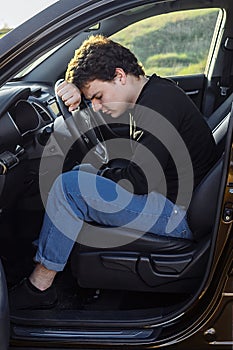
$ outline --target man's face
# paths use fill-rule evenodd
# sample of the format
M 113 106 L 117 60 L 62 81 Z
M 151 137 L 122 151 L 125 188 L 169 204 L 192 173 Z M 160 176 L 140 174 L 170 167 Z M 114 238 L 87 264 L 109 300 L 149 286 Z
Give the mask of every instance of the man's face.
M 97 79 L 88 83 L 82 90 L 82 91 L 86 98 L 92 102 L 92 106 L 95 112 L 102 110 L 102 112 L 112 116 L 114 118 L 116 118 L 123 114 L 129 107 L 130 100 L 127 94 L 127 89 L 125 89 L 125 84 L 123 84 L 120 78 L 117 76 L 111 81 L 103 81 Z

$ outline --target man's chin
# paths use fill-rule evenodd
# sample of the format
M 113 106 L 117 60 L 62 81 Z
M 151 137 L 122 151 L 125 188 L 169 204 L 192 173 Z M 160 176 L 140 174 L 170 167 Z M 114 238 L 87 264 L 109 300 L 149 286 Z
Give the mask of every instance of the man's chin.
M 113 118 L 118 118 L 120 117 L 125 113 L 126 109 L 121 109 L 123 110 L 119 109 L 121 110 L 109 110 L 106 112 L 104 113 L 107 115 Z
M 121 116 L 122 114 L 122 113 L 114 111 L 112 111 L 107 114 L 113 118 L 117 118 Z

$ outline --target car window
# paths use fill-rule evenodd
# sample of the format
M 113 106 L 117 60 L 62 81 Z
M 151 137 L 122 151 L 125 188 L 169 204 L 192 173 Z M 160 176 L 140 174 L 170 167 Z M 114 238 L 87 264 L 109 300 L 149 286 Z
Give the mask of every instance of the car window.
M 135 53 L 145 68 L 146 74 L 150 75 L 153 73 L 163 76 L 169 76 L 195 74 L 204 73 L 208 57 L 210 47 L 217 20 L 220 10 L 215 8 L 211 9 L 189 10 L 159 15 L 145 19 L 133 24 L 111 36 L 111 38 L 126 46 Z
M 43 62 L 50 56 L 60 48 L 60 47 L 65 44 L 63 43 L 56 46 L 56 47 L 50 50 L 43 55 L 41 56 L 33 62 L 27 66 L 14 77 L 16 78 L 20 78 L 24 76 L 29 73 L 41 63 Z

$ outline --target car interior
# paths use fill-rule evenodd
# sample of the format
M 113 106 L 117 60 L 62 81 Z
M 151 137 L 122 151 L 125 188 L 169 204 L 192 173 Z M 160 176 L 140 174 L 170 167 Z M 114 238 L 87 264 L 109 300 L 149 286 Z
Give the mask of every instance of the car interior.
M 221 66 L 224 60 L 224 51 L 221 46 L 232 33 L 228 21 L 221 22 L 218 14 L 217 29 L 226 27 L 226 35 L 221 38 L 221 45 L 216 35 L 211 47 L 215 65 L 209 62 L 210 70 L 197 76 L 171 76 L 187 93 L 198 106 L 211 129 L 217 145 L 218 161 L 201 182 L 193 194 L 188 211 L 188 219 L 191 230 L 195 233 L 195 241 L 163 237 L 124 228 L 106 228 L 93 224 L 84 225 L 64 271 L 56 276 L 55 282 L 58 292 L 59 303 L 51 310 L 10 310 L 13 339 L 30 337 L 32 332 L 39 339 L 45 337 L 44 325 L 51 327 L 49 334 L 59 338 L 59 329 L 80 325 L 92 328 L 96 322 L 103 327 L 111 323 L 117 327 L 124 324 L 154 324 L 174 318 L 187 309 L 196 299 L 202 289 L 210 269 L 214 241 L 216 237 L 221 206 L 222 186 L 222 176 L 228 165 L 229 150 L 225 149 L 232 125 L 229 127 L 233 97 L 233 90 L 231 80 L 226 95 L 220 97 L 217 83 L 222 75 Z M 145 19 L 164 13 L 203 8 L 217 8 L 221 12 L 223 7 L 230 12 L 231 8 L 227 1 L 203 1 L 201 6 L 190 1 L 180 9 L 175 1 L 162 1 L 145 5 L 103 18 L 96 24 L 58 43 L 51 50 L 28 65 L 0 89 L 0 242 L 0 256 L 9 289 L 31 273 L 34 266 L 33 259 L 36 249 L 35 241 L 38 237 L 43 220 L 48 192 L 54 180 L 61 170 L 68 171 L 81 162 L 87 150 L 94 146 L 92 164 L 108 163 L 104 141 L 125 134 L 128 130 L 120 123 L 112 123 L 104 113 L 80 112 L 68 124 L 61 102 L 56 96 L 54 86 L 59 79 L 64 79 L 66 67 L 75 50 L 88 35 L 101 33 L 111 37 L 131 25 Z M 95 134 L 84 126 L 92 124 L 95 118 L 100 118 L 104 126 L 99 129 L 94 126 Z M 81 137 L 73 144 L 72 131 L 83 130 Z M 125 163 L 118 158 L 111 161 L 108 166 Z M 94 248 L 87 243 L 94 238 L 98 243 Z M 151 332 L 149 328 L 140 337 L 151 337 Z M 129 242 L 120 246 L 114 243 L 122 238 L 122 242 Z M 127 340 L 126 332 L 121 338 Z M 196 94 L 189 93 L 194 90 L 198 90 Z M 112 340 L 117 335 L 111 334 Z

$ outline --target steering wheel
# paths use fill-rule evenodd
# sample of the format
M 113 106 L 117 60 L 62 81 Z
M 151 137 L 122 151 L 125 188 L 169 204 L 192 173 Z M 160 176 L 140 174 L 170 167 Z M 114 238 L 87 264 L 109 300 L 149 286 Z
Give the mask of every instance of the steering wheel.
M 61 79 L 56 82 L 55 87 L 55 93 L 56 99 L 65 122 L 70 133 L 74 141 L 79 140 L 83 146 L 82 148 L 85 154 L 88 152 L 95 157 L 97 157 L 97 160 L 103 165 L 108 163 L 109 159 L 107 148 L 99 126 L 100 125 L 106 124 L 101 114 L 97 112 L 93 112 L 93 111 L 83 100 L 79 109 L 69 112 L 62 99 L 58 96 L 56 92 L 58 86 L 65 80 Z

